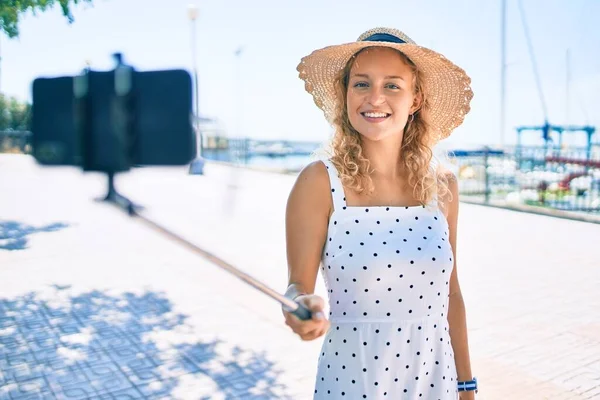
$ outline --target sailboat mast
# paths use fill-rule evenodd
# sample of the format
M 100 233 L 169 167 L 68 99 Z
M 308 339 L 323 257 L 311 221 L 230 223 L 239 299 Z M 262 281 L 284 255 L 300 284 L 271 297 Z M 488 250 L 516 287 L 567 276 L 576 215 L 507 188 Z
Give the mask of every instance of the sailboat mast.
M 506 0 L 501 0 L 501 90 L 500 94 L 501 98 L 500 111 L 500 140 L 501 148 L 504 149 L 505 145 L 505 126 L 506 104 L 506 33 Z

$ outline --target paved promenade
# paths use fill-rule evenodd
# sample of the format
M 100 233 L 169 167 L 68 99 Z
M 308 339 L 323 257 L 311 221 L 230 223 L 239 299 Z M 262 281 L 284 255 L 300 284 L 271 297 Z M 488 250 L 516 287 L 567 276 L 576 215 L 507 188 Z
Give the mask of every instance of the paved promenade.
M 0 155 L 0 399 L 311 399 L 317 358 L 322 341 L 302 342 L 284 325 L 278 304 L 223 271 L 109 206 L 92 200 L 104 193 L 105 178 L 98 174 L 85 174 L 73 168 L 40 169 L 28 156 Z M 459 276 L 467 307 L 473 369 L 482 385 L 477 399 L 600 399 L 600 225 L 461 203 L 458 244 Z M 281 291 L 285 290 L 287 275 L 284 230 L 285 201 L 295 177 L 208 164 L 205 176 L 189 176 L 186 169 L 141 168 L 117 179 L 120 191 L 147 207 L 147 215 Z M 320 280 L 316 292 L 326 295 Z

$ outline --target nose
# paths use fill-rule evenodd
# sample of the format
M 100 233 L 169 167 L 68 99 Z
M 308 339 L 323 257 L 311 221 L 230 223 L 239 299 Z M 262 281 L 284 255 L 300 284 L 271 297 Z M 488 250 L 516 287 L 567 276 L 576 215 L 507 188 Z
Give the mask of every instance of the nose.
M 373 106 L 377 106 L 385 102 L 385 98 L 383 94 L 383 90 L 377 86 L 373 86 L 369 92 L 367 97 L 367 101 Z

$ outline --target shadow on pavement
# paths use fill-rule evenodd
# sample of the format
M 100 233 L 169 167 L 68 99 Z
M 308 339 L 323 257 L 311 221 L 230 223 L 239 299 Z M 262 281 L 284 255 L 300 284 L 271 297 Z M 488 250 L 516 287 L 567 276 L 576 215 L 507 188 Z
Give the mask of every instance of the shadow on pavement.
M 41 227 L 36 227 L 18 222 L 14 221 L 0 221 L 0 249 L 7 250 L 23 250 L 27 248 L 28 236 L 35 233 L 46 232 L 54 232 L 68 227 L 69 225 L 62 223 L 55 223 Z
M 174 312 L 168 299 L 156 292 L 146 292 L 142 294 L 126 293 L 116 296 L 97 291 L 75 295 L 69 286 L 54 286 L 47 291 L 29 294 L 12 299 L 0 298 L 0 398 L 17 399 L 144 399 L 167 398 L 220 399 L 289 399 L 285 387 L 276 381 L 280 373 L 266 357 L 251 350 L 232 346 L 219 340 L 201 341 L 197 332 L 185 323 L 187 316 Z

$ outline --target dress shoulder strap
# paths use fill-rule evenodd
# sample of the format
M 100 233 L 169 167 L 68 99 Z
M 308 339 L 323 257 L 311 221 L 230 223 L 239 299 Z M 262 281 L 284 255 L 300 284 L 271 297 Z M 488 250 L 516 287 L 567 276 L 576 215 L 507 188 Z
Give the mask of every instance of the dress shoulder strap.
M 331 192 L 334 206 L 334 210 L 340 210 L 345 209 L 346 205 L 346 200 L 344 191 L 342 183 L 339 177 L 339 174 L 334 164 L 328 159 L 323 159 L 321 160 L 326 167 L 329 176 Z

